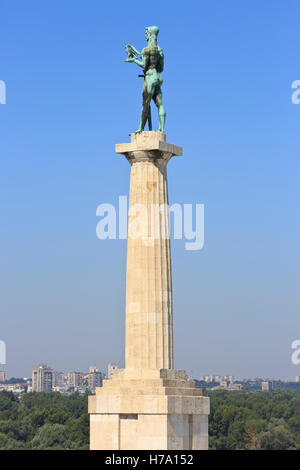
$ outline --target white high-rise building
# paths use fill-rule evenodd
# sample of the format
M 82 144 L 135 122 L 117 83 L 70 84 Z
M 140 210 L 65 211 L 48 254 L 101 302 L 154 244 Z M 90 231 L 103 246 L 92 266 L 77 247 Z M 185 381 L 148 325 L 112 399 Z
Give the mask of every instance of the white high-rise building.
M 32 391 L 35 392 L 51 392 L 52 390 L 53 378 L 53 369 L 47 365 L 41 364 L 32 370 Z
M 53 387 L 57 387 L 62 388 L 64 385 L 64 374 L 62 372 L 54 371 L 53 372 L 53 376 L 52 385 Z
M 70 388 L 71 387 L 76 388 L 82 386 L 83 380 L 83 374 L 80 372 L 72 371 L 74 372 L 70 372 L 67 377 L 67 381 Z
M 88 381 L 88 389 L 92 392 L 94 393 L 96 387 L 101 387 L 102 385 L 103 378 L 104 374 L 97 369 L 96 366 L 93 366 L 89 368 Z
M 114 363 L 109 363 L 108 366 L 108 379 L 112 379 L 113 376 L 115 371 L 116 370 L 118 369 L 117 365 Z

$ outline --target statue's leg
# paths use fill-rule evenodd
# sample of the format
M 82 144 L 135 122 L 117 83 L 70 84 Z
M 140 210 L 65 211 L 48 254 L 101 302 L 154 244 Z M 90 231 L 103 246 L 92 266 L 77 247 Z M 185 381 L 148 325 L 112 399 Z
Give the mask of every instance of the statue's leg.
M 159 119 L 159 131 L 164 132 L 165 126 L 166 113 L 162 102 L 162 93 L 160 87 L 157 92 L 153 98 L 158 109 Z
M 152 131 L 152 123 L 151 108 L 151 104 L 150 102 L 149 108 L 148 119 L 148 123 L 149 131 Z
M 145 78 L 143 89 L 143 103 L 141 116 L 140 125 L 139 129 L 135 132 L 141 132 L 143 131 L 149 116 L 151 98 L 151 94 L 149 95 L 148 89 L 148 85 Z

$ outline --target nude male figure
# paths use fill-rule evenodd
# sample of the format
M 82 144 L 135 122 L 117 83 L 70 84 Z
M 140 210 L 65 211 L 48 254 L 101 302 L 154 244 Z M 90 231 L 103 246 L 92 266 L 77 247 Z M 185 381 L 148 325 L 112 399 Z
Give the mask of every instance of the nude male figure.
M 149 130 L 152 130 L 150 102 L 153 99 L 158 109 L 159 119 L 159 131 L 164 132 L 166 113 L 162 101 L 162 97 L 161 86 L 163 82 L 160 74 L 163 72 L 164 64 L 164 57 L 162 49 L 157 45 L 157 38 L 159 31 L 158 27 L 154 26 L 146 28 L 145 36 L 148 44 L 140 54 L 132 45 L 127 45 L 126 49 L 128 56 L 125 62 L 134 62 L 144 70 L 143 101 L 142 111 L 139 129 L 135 132 L 142 132 L 148 119 L 149 123 Z M 140 61 L 138 58 L 140 55 Z

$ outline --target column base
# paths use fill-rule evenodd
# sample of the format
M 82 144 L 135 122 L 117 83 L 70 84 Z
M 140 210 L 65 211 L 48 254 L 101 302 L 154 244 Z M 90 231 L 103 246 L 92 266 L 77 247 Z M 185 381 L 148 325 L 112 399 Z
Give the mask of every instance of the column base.
M 203 397 L 200 389 L 195 388 L 194 382 L 186 380 L 184 371 L 168 370 L 125 369 L 117 371 L 113 379 L 104 381 L 103 387 L 96 389 L 96 395 L 89 397 L 90 429 L 90 450 L 206 450 L 208 446 L 208 428 L 209 398 Z

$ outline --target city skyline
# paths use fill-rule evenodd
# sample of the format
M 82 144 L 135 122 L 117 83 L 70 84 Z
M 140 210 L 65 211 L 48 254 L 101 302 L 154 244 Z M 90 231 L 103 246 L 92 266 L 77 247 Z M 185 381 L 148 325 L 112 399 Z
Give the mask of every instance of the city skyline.
M 23 393 L 26 389 L 26 393 L 35 392 L 59 392 L 63 394 L 70 394 L 78 392 L 82 395 L 88 393 L 95 393 L 95 387 L 103 387 L 103 379 L 113 379 L 114 374 L 119 370 L 118 364 L 110 362 L 103 373 L 96 365 L 90 366 L 88 370 L 57 371 L 51 365 L 39 364 L 32 369 L 31 377 L 5 377 L 5 371 L 0 371 L 0 389 L 13 391 L 18 394 Z M 295 383 L 300 384 L 300 375 L 289 381 L 271 377 L 239 377 L 229 374 L 224 375 L 210 374 L 194 377 L 187 374 L 187 381 L 195 381 L 197 387 L 215 390 L 224 389 L 236 391 L 237 390 L 243 390 L 244 386 L 261 386 L 261 391 L 269 391 L 273 389 L 275 383 L 275 389 L 279 389 L 286 384 L 293 389 Z
M 189 380 L 202 380 L 208 382 L 219 378 L 224 380 L 228 377 L 228 380 L 241 381 L 270 380 L 268 381 L 298 382 L 300 382 L 300 369 L 297 371 L 295 376 L 288 378 L 266 375 L 258 376 L 260 375 L 250 376 L 236 376 L 228 372 L 226 373 L 217 373 L 213 372 L 201 374 L 197 376 L 193 375 L 193 371 L 187 368 L 187 376 Z M 48 366 L 40 361 L 35 363 L 38 365 L 35 367 L 45 366 L 50 368 L 54 373 L 63 374 L 65 378 L 68 374 L 83 374 L 88 375 L 89 371 L 93 368 L 97 369 L 103 376 L 103 378 L 111 379 L 115 369 L 121 369 L 117 363 L 110 362 L 103 367 L 98 367 L 89 365 L 88 367 L 82 369 L 78 368 L 68 369 L 69 368 L 58 369 L 52 366 L 53 365 Z M 25 374 L 21 374 L 17 376 L 10 376 L 7 374 L 6 367 L 2 366 L 0 373 L 4 374 L 5 378 L 5 381 L 13 379 L 28 379 L 31 377 L 31 373 L 27 375 Z M 31 371 L 35 370 L 31 367 Z

